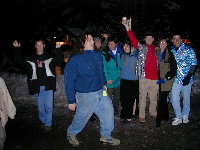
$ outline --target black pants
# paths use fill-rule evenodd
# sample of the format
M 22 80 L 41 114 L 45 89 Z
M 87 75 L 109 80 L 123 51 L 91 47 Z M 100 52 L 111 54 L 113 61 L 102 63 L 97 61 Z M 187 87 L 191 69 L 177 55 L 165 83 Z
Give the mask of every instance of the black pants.
M 107 92 L 109 97 L 111 98 L 113 105 L 115 113 L 119 114 L 118 113 L 119 109 L 120 95 L 120 88 L 118 87 L 116 88 L 108 88 Z
M 127 80 L 121 79 L 120 82 L 120 100 L 122 107 L 120 118 L 125 119 L 131 119 L 133 116 L 133 106 L 136 99 L 136 115 L 138 115 L 139 109 L 138 105 L 139 103 L 139 81 L 137 80 Z
M 167 120 L 169 119 L 169 115 L 168 106 L 167 98 L 170 92 L 171 91 L 162 91 L 164 92 L 159 92 L 159 98 L 157 108 L 157 112 L 156 123 L 159 124 L 160 124 L 162 120 Z

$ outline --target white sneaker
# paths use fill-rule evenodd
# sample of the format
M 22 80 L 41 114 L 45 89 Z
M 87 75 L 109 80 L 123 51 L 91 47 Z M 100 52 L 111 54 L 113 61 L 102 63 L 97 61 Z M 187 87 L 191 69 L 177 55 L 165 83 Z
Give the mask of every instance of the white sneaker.
M 188 116 L 184 115 L 183 116 L 183 123 L 188 124 L 186 123 L 190 123 L 189 122 Z
M 182 123 L 182 119 L 176 118 L 174 118 L 174 122 L 173 120 L 172 125 L 178 125 Z
M 76 136 L 77 135 L 67 134 L 67 138 L 69 142 L 72 146 L 79 146 L 79 142 Z
M 120 140 L 110 137 L 105 137 L 101 136 L 100 141 L 101 142 L 104 144 L 117 145 L 121 144 L 120 143 Z

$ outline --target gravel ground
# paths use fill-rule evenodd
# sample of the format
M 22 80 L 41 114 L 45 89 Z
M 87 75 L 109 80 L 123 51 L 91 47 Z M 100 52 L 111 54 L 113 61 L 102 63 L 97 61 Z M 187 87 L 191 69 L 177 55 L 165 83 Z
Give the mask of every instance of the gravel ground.
M 99 125 L 98 121 L 93 122 L 89 122 L 82 132 L 77 136 L 80 142 L 80 146 L 76 147 L 72 147 L 68 142 L 66 138 L 66 128 L 71 122 L 74 113 L 67 110 L 66 104 L 66 100 L 56 100 L 55 103 L 53 117 L 53 130 L 49 133 L 44 133 L 40 128 L 41 125 L 38 119 L 37 112 L 37 108 L 33 99 L 13 99 L 17 109 L 17 114 L 15 119 L 13 120 L 10 119 L 6 125 L 7 137 L 5 144 L 4 150 L 63 150 L 67 149 L 74 150 L 72 149 L 87 150 L 113 150 L 174 150 L 199 150 L 200 144 L 200 106 L 199 95 L 194 95 L 191 99 L 191 113 L 190 122 L 187 124 L 181 124 L 177 126 L 171 126 L 171 120 L 174 116 L 173 109 L 169 103 L 170 116 L 170 120 L 162 123 L 161 127 L 155 127 L 155 119 L 149 117 L 148 110 L 147 108 L 146 123 L 142 124 L 135 120 L 129 124 L 122 124 L 117 116 L 115 119 L 115 128 L 113 132 L 113 137 L 117 138 L 121 140 L 121 144 L 117 146 L 104 145 L 99 142 Z

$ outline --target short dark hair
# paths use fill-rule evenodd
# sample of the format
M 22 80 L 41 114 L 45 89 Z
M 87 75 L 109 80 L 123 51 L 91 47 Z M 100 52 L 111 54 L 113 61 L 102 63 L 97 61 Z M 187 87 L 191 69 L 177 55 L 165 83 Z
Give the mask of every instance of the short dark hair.
M 179 33 L 173 33 L 172 38 L 176 35 L 179 35 L 181 37 L 183 36 Z
M 131 46 L 131 42 L 129 40 L 125 40 L 124 42 L 123 40 L 123 45 L 127 44 L 127 45 Z
M 147 31 L 148 32 L 145 32 L 144 36 L 147 37 L 145 36 L 150 36 L 154 37 L 154 35 L 151 31 Z

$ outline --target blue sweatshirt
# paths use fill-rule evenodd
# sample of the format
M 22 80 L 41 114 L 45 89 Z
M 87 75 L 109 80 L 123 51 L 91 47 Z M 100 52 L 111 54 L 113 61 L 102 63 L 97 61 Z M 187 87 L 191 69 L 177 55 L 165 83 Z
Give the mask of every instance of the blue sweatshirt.
M 121 68 L 120 77 L 121 79 L 130 80 L 138 80 L 138 76 L 136 75 L 137 73 L 136 74 L 137 70 L 136 72 L 137 66 L 137 58 L 136 56 L 124 53 L 122 53 L 121 58 Z
M 101 54 L 92 50 L 85 50 L 83 54 L 80 54 L 74 55 L 70 58 L 65 67 L 64 72 L 64 80 L 66 96 L 69 104 L 72 104 L 76 102 L 75 99 L 75 94 L 76 92 L 85 93 L 94 92 L 99 90 L 103 88 L 104 85 L 106 85 L 105 72 L 104 74 L 103 62 Z

